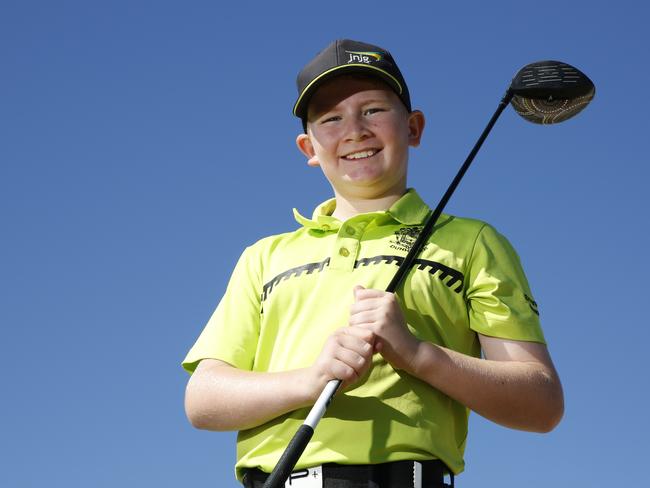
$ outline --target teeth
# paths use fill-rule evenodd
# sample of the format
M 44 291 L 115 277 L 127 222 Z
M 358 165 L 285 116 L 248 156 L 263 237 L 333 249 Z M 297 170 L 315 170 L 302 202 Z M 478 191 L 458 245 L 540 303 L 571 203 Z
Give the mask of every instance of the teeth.
M 368 150 L 366 151 L 362 151 L 345 156 L 346 159 L 360 159 L 370 157 L 374 155 L 378 151 L 374 150 Z

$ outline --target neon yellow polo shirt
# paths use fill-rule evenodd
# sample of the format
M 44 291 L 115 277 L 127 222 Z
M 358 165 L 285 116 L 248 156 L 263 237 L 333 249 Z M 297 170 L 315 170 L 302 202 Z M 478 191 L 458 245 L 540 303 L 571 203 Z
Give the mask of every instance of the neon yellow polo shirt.
M 310 220 L 293 211 L 300 226 L 296 231 L 264 238 L 243 251 L 223 298 L 182 365 L 191 373 L 203 358 L 219 359 L 244 370 L 275 372 L 307 367 L 314 363 L 327 337 L 337 328 L 347 325 L 354 285 L 384 290 L 410 248 L 430 210 L 412 189 L 386 211 L 361 214 L 342 222 L 331 216 L 336 200 L 330 200 L 317 207 Z M 419 338 L 479 358 L 480 346 L 477 333 L 514 340 L 544 342 L 536 307 L 518 257 L 508 242 L 491 227 L 483 222 L 443 214 L 426 246 L 397 293 L 410 330 Z M 331 462 L 343 464 L 371 464 L 402 460 L 442 459 L 456 474 L 462 471 L 469 410 L 427 384 L 387 364 L 378 354 L 368 375 L 352 389 L 336 395 L 295 469 Z M 245 467 L 257 467 L 269 473 L 309 411 L 306 407 L 254 428 L 238 432 L 236 473 L 240 480 Z

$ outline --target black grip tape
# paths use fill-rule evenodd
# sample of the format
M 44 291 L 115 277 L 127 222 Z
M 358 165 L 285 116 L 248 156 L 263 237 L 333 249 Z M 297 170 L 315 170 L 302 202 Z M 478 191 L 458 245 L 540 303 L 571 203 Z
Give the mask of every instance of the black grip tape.
M 283 488 L 285 483 L 313 435 L 314 431 L 309 425 L 303 424 L 298 430 L 288 445 L 275 467 L 263 486 L 263 488 Z

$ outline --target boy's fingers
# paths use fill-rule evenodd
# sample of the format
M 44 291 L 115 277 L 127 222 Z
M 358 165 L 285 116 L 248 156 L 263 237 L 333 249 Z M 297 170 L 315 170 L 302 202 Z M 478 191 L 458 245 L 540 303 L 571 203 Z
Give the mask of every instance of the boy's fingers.
M 364 346 L 371 345 L 369 341 L 359 335 L 355 336 L 351 335 L 343 335 L 339 337 L 338 344 L 343 347 L 343 348 L 361 352 L 362 352 L 368 349 Z
M 354 369 L 358 372 L 361 370 L 368 360 L 368 357 L 357 353 L 352 350 L 348 349 L 339 349 L 336 354 L 335 359 L 341 362 Z
M 369 345 L 372 347 L 375 338 L 373 332 L 365 329 L 353 327 L 346 327 L 341 330 L 341 335 L 339 339 L 340 344 L 344 347 L 355 348 L 361 351 L 366 352 L 370 349 L 365 346 Z
M 375 322 L 375 313 L 371 310 L 366 310 L 364 311 L 359 311 L 355 313 L 350 315 L 349 324 L 351 326 L 355 326 L 357 327 L 366 325 L 371 324 Z
M 377 309 L 381 304 L 381 299 L 377 298 L 367 298 L 369 299 L 364 299 L 353 303 L 350 307 L 350 316 L 361 312 Z
M 371 363 L 374 352 L 374 334 L 370 331 L 358 328 L 348 327 L 340 328 L 330 339 L 332 348 L 330 354 L 332 361 L 328 369 L 334 378 L 340 379 L 345 383 L 354 382 L 361 376 Z
M 364 287 L 360 285 L 357 285 L 353 287 L 353 294 L 355 302 L 359 300 L 359 295 L 358 295 L 362 290 L 366 290 L 365 289 Z
M 340 342 L 343 347 L 355 348 L 365 352 L 367 349 L 366 344 L 371 346 L 375 338 L 373 333 L 368 330 L 355 327 L 347 327 L 345 334 L 341 337 Z
M 331 369 L 331 373 L 334 378 L 345 382 L 355 380 L 358 375 L 355 369 L 346 364 L 344 361 L 339 360 L 337 363 L 333 364 Z
M 373 298 L 379 298 L 384 296 L 387 292 L 380 290 L 368 288 L 364 288 L 360 286 L 354 286 L 354 292 L 355 300 L 359 301 L 360 300 L 365 300 Z

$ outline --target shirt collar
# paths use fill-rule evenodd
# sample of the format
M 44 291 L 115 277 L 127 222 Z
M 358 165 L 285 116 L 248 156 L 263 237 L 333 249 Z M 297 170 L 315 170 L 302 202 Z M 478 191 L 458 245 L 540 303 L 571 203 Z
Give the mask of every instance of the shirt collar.
M 376 213 L 381 214 L 387 214 L 395 220 L 406 225 L 417 225 L 422 224 L 430 212 L 430 208 L 426 205 L 414 189 L 408 189 L 406 193 L 386 211 Z M 307 228 L 327 231 L 340 229 L 341 221 L 331 216 L 336 207 L 336 200 L 333 198 L 322 203 L 315 208 L 311 219 L 306 218 L 299 213 L 297 209 L 293 209 L 294 217 L 298 223 Z

